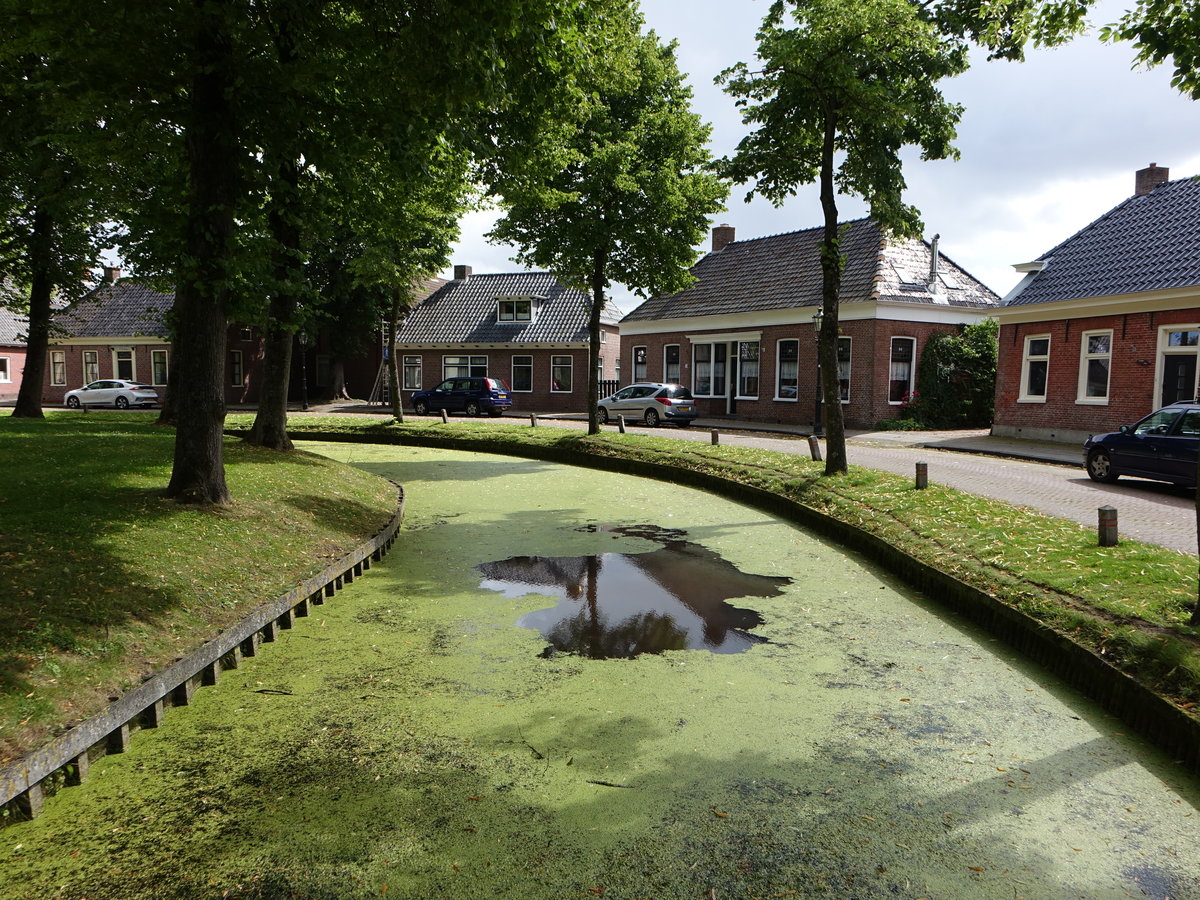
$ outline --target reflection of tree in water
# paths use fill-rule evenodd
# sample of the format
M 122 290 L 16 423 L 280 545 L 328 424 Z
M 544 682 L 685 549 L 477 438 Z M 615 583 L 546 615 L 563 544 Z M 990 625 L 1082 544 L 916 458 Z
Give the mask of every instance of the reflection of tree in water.
M 517 557 L 478 566 L 485 577 L 482 586 L 514 597 L 529 593 L 549 593 L 562 599 L 557 608 L 538 611 L 522 618 L 519 625 L 539 628 L 557 649 L 597 657 L 625 657 L 699 645 L 718 652 L 737 652 L 763 640 L 745 631 L 762 623 L 762 617 L 754 610 L 735 607 L 725 601 L 734 597 L 779 595 L 791 579 L 743 573 L 711 550 L 683 539 L 685 532 L 642 526 L 628 529 L 598 528 L 653 540 L 663 545 L 653 552 L 638 554 L 604 554 L 580 557 Z

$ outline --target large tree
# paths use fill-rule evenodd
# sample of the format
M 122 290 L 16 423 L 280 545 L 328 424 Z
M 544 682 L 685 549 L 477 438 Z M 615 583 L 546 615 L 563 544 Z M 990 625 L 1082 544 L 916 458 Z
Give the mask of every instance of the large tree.
M 577 121 L 556 134 L 545 135 L 539 149 L 542 162 L 518 173 L 502 172 L 492 185 L 506 211 L 489 238 L 517 245 L 519 260 L 548 270 L 565 283 L 590 294 L 588 390 L 589 433 L 598 433 L 598 368 L 601 316 L 609 282 L 620 282 L 642 296 L 679 292 L 691 282 L 690 268 L 711 216 L 722 208 L 728 187 L 709 171 L 708 127 L 690 108 L 691 93 L 677 67 L 673 44 L 663 45 L 653 32 L 642 35 L 636 17 L 626 26 L 624 66 L 617 61 L 593 87 Z
M 740 62 L 717 78 L 744 111 L 742 120 L 753 128 L 723 168 L 736 182 L 755 182 L 751 190 L 780 205 L 801 186 L 818 180 L 824 225 L 821 253 L 822 294 L 818 357 L 827 438 L 826 475 L 845 473 L 847 462 L 836 353 L 839 324 L 839 294 L 843 268 L 836 193 L 860 196 L 869 204 L 872 218 L 887 232 L 918 237 L 922 230 L 918 209 L 903 202 L 904 181 L 900 153 L 905 146 L 917 146 L 926 160 L 958 155 L 951 144 L 962 108 L 946 101 L 936 86 L 939 80 L 967 69 L 966 46 L 958 39 L 945 37 L 909 0 L 775 0 L 758 33 L 759 70 Z

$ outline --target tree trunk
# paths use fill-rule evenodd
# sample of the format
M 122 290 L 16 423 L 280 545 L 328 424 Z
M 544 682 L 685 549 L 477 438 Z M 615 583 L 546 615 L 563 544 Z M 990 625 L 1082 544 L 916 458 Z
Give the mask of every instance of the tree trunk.
M 155 424 L 159 426 L 174 427 L 178 419 L 178 405 L 177 401 L 178 387 L 178 367 L 177 360 L 174 354 L 174 348 L 178 347 L 177 336 L 173 334 L 170 339 L 173 350 L 169 365 L 165 399 L 162 402 L 159 414 Z
M 589 368 L 587 382 L 588 435 L 600 434 L 598 410 L 599 390 L 600 334 L 601 313 L 604 305 L 604 293 L 606 258 L 605 252 L 598 252 L 594 258 L 591 278 L 592 300 L 589 315 L 589 352 L 588 356 Z
M 280 162 L 269 218 L 269 227 L 274 243 L 274 271 L 275 287 L 270 301 L 264 349 L 264 358 L 257 411 L 253 425 L 244 439 L 249 443 L 281 451 L 291 451 L 295 448 L 287 432 L 287 408 L 295 329 L 295 314 L 298 306 L 297 285 L 303 277 L 300 253 L 301 236 L 298 219 L 299 166 L 294 158 Z
M 34 213 L 30 257 L 32 278 L 29 307 L 29 324 L 24 373 L 12 417 L 44 418 L 42 400 L 51 318 L 51 305 L 53 286 L 50 274 L 51 257 L 53 241 L 53 222 L 43 207 L 39 206 Z
M 230 501 L 223 464 L 224 362 L 226 343 L 226 313 L 240 152 L 233 124 L 234 58 L 226 17 L 234 15 L 228 3 L 194 0 L 199 21 L 192 50 L 194 74 L 189 100 L 190 118 L 186 133 L 189 179 L 186 213 L 185 259 L 181 261 L 175 305 L 176 329 L 177 408 L 181 411 L 177 424 L 173 470 L 165 495 L 187 503 L 227 505 Z
M 403 423 L 404 419 L 398 368 L 396 360 L 396 336 L 398 328 L 398 324 L 404 301 L 401 287 L 396 289 L 389 311 L 387 325 L 387 373 L 392 412 L 395 422 Z
M 837 342 L 839 331 L 839 302 L 842 261 L 834 180 L 834 142 L 837 124 L 835 115 L 829 113 L 826 118 L 820 177 L 820 195 L 824 218 L 823 241 L 821 251 L 822 277 L 822 314 L 818 346 L 818 361 L 820 369 L 824 421 L 826 436 L 826 456 L 825 475 L 845 474 L 848 468 L 844 426 L 837 370 Z
M 340 358 L 336 358 L 332 360 L 331 371 L 331 378 L 332 382 L 330 400 L 354 400 L 349 393 L 345 377 L 345 362 Z

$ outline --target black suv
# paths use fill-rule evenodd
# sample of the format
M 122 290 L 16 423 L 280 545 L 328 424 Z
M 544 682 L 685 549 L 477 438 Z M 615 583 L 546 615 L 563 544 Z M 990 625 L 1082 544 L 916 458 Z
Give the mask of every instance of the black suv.
M 473 417 L 485 413 L 496 418 L 512 406 L 511 393 L 502 380 L 486 377 L 453 377 L 445 380 L 431 390 L 420 390 L 413 393 L 411 400 L 415 414 L 424 415 L 432 411 L 462 412 Z
M 1084 464 L 1090 478 L 1100 482 L 1114 482 L 1123 474 L 1164 481 L 1187 487 L 1196 487 L 1198 451 L 1200 447 L 1200 401 L 1181 401 L 1158 410 L 1131 426 L 1121 426 L 1117 432 L 1095 435 L 1086 440 L 1083 448 Z

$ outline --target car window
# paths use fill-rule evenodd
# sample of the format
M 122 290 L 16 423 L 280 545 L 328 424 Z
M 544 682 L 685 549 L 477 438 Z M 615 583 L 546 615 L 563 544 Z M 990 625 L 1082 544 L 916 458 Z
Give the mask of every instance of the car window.
M 448 379 L 437 385 L 434 389 L 436 391 L 448 391 L 453 389 L 454 380 Z
M 639 399 L 651 396 L 659 389 L 652 386 L 644 386 L 637 388 L 637 392 L 633 396 L 634 399 Z
M 625 400 L 631 398 L 635 389 L 632 387 L 627 387 L 622 389 L 612 396 L 614 400 Z
M 1159 435 L 1168 433 L 1183 411 L 1176 408 L 1167 408 L 1158 411 L 1145 418 L 1135 426 L 1134 433 L 1141 435 Z
M 1193 437 L 1200 435 L 1200 410 L 1194 409 L 1190 409 L 1185 412 L 1180 421 L 1178 432 L 1181 435 Z
M 668 387 L 666 395 L 672 399 L 687 400 L 693 399 L 690 390 L 685 387 L 676 385 Z

